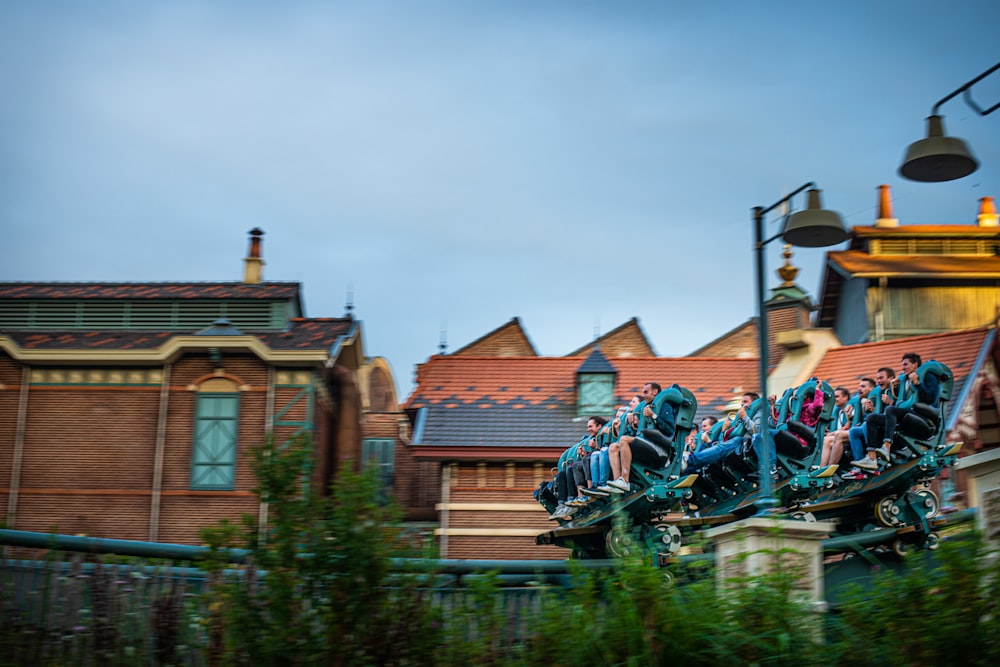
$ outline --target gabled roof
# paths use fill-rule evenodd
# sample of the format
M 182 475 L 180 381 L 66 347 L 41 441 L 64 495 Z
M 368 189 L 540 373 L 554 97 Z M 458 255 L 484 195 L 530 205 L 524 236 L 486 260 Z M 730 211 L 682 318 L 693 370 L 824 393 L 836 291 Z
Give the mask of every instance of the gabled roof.
M 689 357 L 712 357 L 721 356 L 725 357 L 738 356 L 757 356 L 759 352 L 759 340 L 758 317 L 752 317 L 734 328 L 687 355 Z
M 565 356 L 585 356 L 596 347 L 600 347 L 605 357 L 655 357 L 656 353 L 639 324 L 638 318 L 634 317 L 628 321 L 606 333 L 580 348 Z
M 481 357 L 498 356 L 537 356 L 537 352 L 524 330 L 518 317 L 514 317 L 499 327 L 450 354 L 449 356 Z
M 49 300 L 123 299 L 128 300 L 163 299 L 168 300 L 208 299 L 299 300 L 300 282 L 265 282 L 257 284 L 250 284 L 239 282 L 204 282 L 182 283 L 167 282 L 139 283 L 44 282 L 38 283 L 10 282 L 0 282 L 0 299 Z
M 404 407 L 412 413 L 423 411 L 423 434 L 413 445 L 500 447 L 567 447 L 584 433 L 585 422 L 576 420 L 576 373 L 584 359 L 578 357 L 492 358 L 447 356 L 433 356 L 417 368 L 417 386 Z M 616 358 L 616 401 L 624 403 L 650 380 L 666 386 L 675 382 L 691 390 L 699 402 L 698 415 L 719 413 L 736 396 L 756 386 L 757 359 L 695 358 Z
M 609 374 L 616 373 L 617 369 L 610 363 L 598 347 L 595 347 L 589 355 L 577 369 L 577 374 L 581 373 L 600 374 L 605 373 Z
M 887 366 L 898 371 L 902 355 L 911 352 L 919 354 L 923 361 L 937 360 L 948 366 L 954 375 L 955 383 L 952 395 L 949 424 L 958 415 L 957 399 L 962 395 L 968 381 L 978 370 L 977 363 L 981 358 L 985 346 L 993 342 L 996 329 L 986 327 L 958 331 L 910 337 L 873 343 L 864 343 L 833 348 L 828 351 L 814 371 L 815 376 L 828 382 L 834 387 L 842 385 L 854 392 L 858 382 L 863 377 L 873 377 L 878 367 Z

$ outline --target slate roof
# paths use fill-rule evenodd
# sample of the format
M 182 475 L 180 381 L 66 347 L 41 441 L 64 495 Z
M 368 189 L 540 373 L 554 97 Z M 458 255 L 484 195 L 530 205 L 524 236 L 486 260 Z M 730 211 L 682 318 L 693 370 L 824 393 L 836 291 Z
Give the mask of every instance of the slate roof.
M 129 300 L 156 299 L 176 300 L 180 299 L 273 300 L 295 300 L 299 298 L 300 282 L 263 282 L 255 285 L 239 282 L 205 282 L 183 283 L 164 282 L 144 283 L 44 282 L 38 283 L 0 282 L 0 299 L 17 299 L 32 300 L 55 299 L 73 300 L 88 299 L 125 299 Z
M 858 381 L 865 376 L 873 377 L 878 367 L 887 366 L 899 371 L 900 361 L 904 353 L 913 352 L 919 354 L 923 361 L 937 360 L 948 366 L 956 377 L 952 397 L 952 407 L 950 411 L 949 428 L 959 411 L 954 408 L 962 396 L 970 379 L 978 369 L 976 364 L 987 345 L 994 342 L 996 329 L 983 327 L 974 329 L 910 337 L 874 343 L 866 343 L 839 347 L 828 350 L 814 372 L 815 376 L 827 381 L 834 387 L 842 385 L 852 391 L 856 390 Z
M 20 331 L 13 330 L 3 332 L 21 347 L 27 349 L 76 349 L 85 350 L 108 349 L 154 349 L 162 345 L 171 338 L 180 335 L 190 335 L 175 331 L 163 332 L 102 330 L 98 331 Z M 330 349 L 340 337 L 348 333 L 353 323 L 352 317 L 342 318 L 292 318 L 287 329 L 280 331 L 242 331 L 247 335 L 255 336 L 273 350 Z
M 580 357 L 458 357 L 437 355 L 417 367 L 417 386 L 404 407 L 410 412 L 426 408 L 423 435 L 417 445 L 516 447 L 530 446 L 547 447 L 568 446 L 585 433 L 585 421 L 576 421 L 576 374 L 584 359 Z M 666 386 L 675 382 L 692 390 L 699 403 L 698 415 L 719 413 L 736 396 L 756 385 L 757 363 L 755 359 L 709 358 L 616 358 L 616 401 L 624 403 L 649 380 Z
M 595 347 L 592 352 L 588 355 L 584 361 L 577 369 L 577 373 L 606 374 L 616 373 L 617 369 L 611 364 L 601 351 L 599 347 Z

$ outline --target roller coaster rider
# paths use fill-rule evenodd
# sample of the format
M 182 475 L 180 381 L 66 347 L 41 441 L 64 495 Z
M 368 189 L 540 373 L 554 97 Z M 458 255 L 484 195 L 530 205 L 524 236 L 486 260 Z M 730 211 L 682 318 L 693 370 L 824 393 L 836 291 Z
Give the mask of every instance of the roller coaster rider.
M 743 443 L 744 437 L 750 437 L 755 431 L 755 426 L 749 411 L 752 404 L 759 399 L 759 395 L 753 392 L 746 392 L 741 398 L 741 405 L 739 411 L 734 416 L 727 419 L 718 443 L 695 452 L 689 456 L 685 469 L 681 471 L 682 475 L 691 474 L 710 464 L 720 461 L 731 452 L 736 451 Z
M 652 467 L 663 467 L 669 459 L 673 448 L 672 441 L 675 430 L 675 417 L 672 406 L 666 401 L 661 401 L 658 412 L 653 409 L 654 400 L 662 388 L 658 383 L 650 382 L 644 385 L 642 395 L 644 402 L 641 408 L 641 415 L 638 434 L 634 436 L 623 436 L 609 447 L 609 455 L 613 479 L 606 486 L 626 492 L 630 491 L 631 487 L 629 478 L 632 461 Z
M 870 416 L 866 421 L 869 457 L 853 464 L 869 469 L 878 467 L 877 457 L 881 457 L 887 466 L 891 459 L 891 449 L 898 422 L 911 411 L 915 403 L 922 403 L 932 407 L 937 407 L 940 392 L 939 381 L 934 373 L 926 373 L 922 382 L 917 371 L 922 362 L 920 356 L 915 353 L 905 353 L 902 358 L 898 387 L 897 399 L 894 405 L 888 406 L 883 414 Z M 875 447 L 880 441 L 882 446 Z

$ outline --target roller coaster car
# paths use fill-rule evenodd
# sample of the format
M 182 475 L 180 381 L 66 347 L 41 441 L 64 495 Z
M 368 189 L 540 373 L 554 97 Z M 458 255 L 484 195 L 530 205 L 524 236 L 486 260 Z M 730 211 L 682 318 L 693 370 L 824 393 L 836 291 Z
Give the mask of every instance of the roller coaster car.
M 664 402 L 671 404 L 675 417 L 675 432 L 668 451 L 645 439 L 645 443 L 662 454 L 659 465 L 648 466 L 633 462 L 630 473 L 632 489 L 624 494 L 595 499 L 570 519 L 561 519 L 562 527 L 556 531 L 537 537 L 537 542 L 571 547 L 578 556 L 603 557 L 607 554 L 623 555 L 625 546 L 614 545 L 617 533 L 611 529 L 615 517 L 626 516 L 635 526 L 649 526 L 691 495 L 691 486 L 697 475 L 680 476 L 684 440 L 693 427 L 698 404 L 691 391 L 675 384 L 657 394 L 652 404 L 654 413 L 659 413 Z M 556 500 L 550 492 L 541 489 L 537 499 L 551 512 L 555 508 Z M 638 427 L 639 434 L 649 426 L 645 417 L 641 415 Z M 559 533 L 550 540 L 546 536 Z
M 883 527 L 896 528 L 895 536 L 890 541 L 895 552 L 903 557 L 913 547 L 934 548 L 938 540 L 935 518 L 940 510 L 940 501 L 929 487 L 941 469 L 954 463 L 963 444 L 948 444 L 945 439 L 946 405 L 951 398 L 954 387 L 953 373 L 944 364 L 932 360 L 921 365 L 917 371 L 921 381 L 931 372 L 939 381 L 939 400 L 936 406 L 917 403 L 912 405 L 909 412 L 899 420 L 891 449 L 890 464 L 877 475 L 866 475 L 863 479 L 846 481 L 838 487 L 827 489 L 794 505 L 791 511 L 807 514 L 808 518 L 836 522 L 838 534 L 848 535 Z
M 876 475 L 841 483 L 834 476 L 838 466 L 820 466 L 823 438 L 830 425 L 833 406 L 833 390 L 828 384 L 813 380 L 787 392 L 780 402 L 774 437 L 776 462 L 773 489 L 783 513 L 799 519 L 833 521 L 841 535 L 892 526 L 892 547 L 900 556 L 915 548 L 933 548 L 938 542 L 934 526 L 941 502 L 928 487 L 941 469 L 955 461 L 962 444 L 952 445 L 945 443 L 945 405 L 953 392 L 953 374 L 943 363 L 929 360 L 917 370 L 922 382 L 927 373 L 934 373 L 939 382 L 939 401 L 937 407 L 918 403 L 898 423 L 889 466 Z M 700 529 L 733 521 L 756 513 L 761 494 L 758 475 L 759 463 L 752 448 L 733 453 L 695 475 L 680 476 L 683 441 L 693 427 L 697 404 L 691 392 L 675 385 L 657 395 L 656 410 L 665 399 L 674 407 L 677 425 L 672 449 L 663 468 L 653 468 L 632 464 L 632 491 L 593 502 L 557 529 L 538 536 L 535 543 L 570 547 L 575 557 L 621 556 L 639 551 L 654 554 L 661 560 L 677 553 L 685 537 Z M 807 426 L 802 419 L 808 397 L 816 391 L 823 391 L 823 408 L 815 427 Z M 555 506 L 555 497 L 540 494 L 539 500 L 550 512 Z M 750 410 L 763 408 L 763 399 Z

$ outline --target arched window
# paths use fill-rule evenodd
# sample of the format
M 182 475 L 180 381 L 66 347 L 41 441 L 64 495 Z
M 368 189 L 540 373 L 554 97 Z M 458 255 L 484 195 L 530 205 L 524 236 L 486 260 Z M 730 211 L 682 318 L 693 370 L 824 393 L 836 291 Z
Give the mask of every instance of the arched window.
M 235 467 L 237 448 L 239 397 L 238 384 L 226 378 L 213 378 L 203 382 L 197 386 L 194 439 L 192 454 L 191 488 L 203 490 L 233 490 L 235 483 Z
M 385 412 L 390 410 L 392 406 L 392 391 L 390 387 L 390 381 L 385 372 L 380 368 L 375 367 L 372 371 L 369 377 L 369 409 L 373 412 Z

